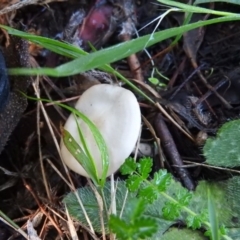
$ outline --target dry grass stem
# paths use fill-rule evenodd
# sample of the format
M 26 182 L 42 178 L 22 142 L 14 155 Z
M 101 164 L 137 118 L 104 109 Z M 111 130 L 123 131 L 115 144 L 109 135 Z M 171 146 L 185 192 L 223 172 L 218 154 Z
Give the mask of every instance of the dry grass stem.
M 38 102 L 37 105 L 37 134 L 38 144 L 39 160 L 40 164 L 41 172 L 43 179 L 44 186 L 48 197 L 49 201 L 51 201 L 51 196 L 50 191 L 48 185 L 48 183 L 45 172 L 46 172 L 44 168 L 42 153 L 41 140 L 40 122 L 40 102 Z M 39 76 L 37 76 L 35 81 L 33 83 L 33 87 L 35 91 L 36 96 L 40 97 L 39 86 Z
M 240 174 L 240 171 L 238 170 L 230 169 L 222 167 L 219 167 L 215 166 L 202 163 L 198 163 L 190 161 L 184 160 L 183 161 L 184 163 L 188 163 L 194 165 L 194 167 L 199 166 L 200 166 L 213 169 L 223 170 L 229 172 L 237 173 Z M 188 165 L 185 167 L 189 167 Z
M 151 123 L 142 115 L 142 118 L 145 124 L 148 128 L 153 137 L 154 138 L 158 148 L 159 157 L 159 161 L 162 169 L 163 167 L 164 169 L 164 159 L 165 159 L 161 146 L 160 137 L 159 139 L 156 135 L 156 133 Z
M 105 240 L 106 240 L 106 235 L 104 223 L 104 216 L 103 218 L 104 210 L 104 204 L 107 204 L 104 202 L 105 200 L 103 193 L 104 194 L 102 191 L 102 197 L 99 193 L 96 188 L 89 179 L 88 182 L 95 195 L 96 199 L 98 203 L 99 209 L 99 215 L 101 226 L 102 239 Z M 105 209 L 107 212 L 107 209 L 105 205 Z
M 67 222 L 71 237 L 72 240 L 79 240 L 77 233 L 72 220 L 70 216 L 67 208 L 65 204 L 65 210 L 67 218 Z
M 72 191 L 75 191 L 75 188 L 70 184 L 72 183 L 70 183 L 66 180 L 62 174 L 51 161 L 52 160 L 46 159 L 49 164 L 55 171 L 60 177 L 68 186 Z

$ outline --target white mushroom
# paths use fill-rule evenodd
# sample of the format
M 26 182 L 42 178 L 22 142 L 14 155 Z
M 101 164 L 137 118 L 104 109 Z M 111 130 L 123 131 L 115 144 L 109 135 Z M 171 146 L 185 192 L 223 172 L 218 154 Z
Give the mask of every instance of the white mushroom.
M 141 118 L 139 105 L 135 96 L 132 92 L 118 86 L 104 84 L 101 84 L 93 86 L 84 92 L 74 107 L 88 117 L 96 126 L 102 135 L 107 145 L 109 156 L 109 167 L 107 176 L 108 176 L 117 171 L 127 157 L 129 156 L 135 145 L 138 137 L 141 123 Z M 99 177 L 102 173 L 102 164 L 99 150 L 96 144 L 92 134 L 87 125 L 81 120 L 79 120 L 79 125 L 95 162 Z M 70 153 L 67 149 L 62 140 L 61 141 L 61 153 L 63 160 L 68 167 L 77 173 L 86 177 L 89 177 L 87 173 L 74 157 Z M 64 128 L 69 131 L 73 138 L 82 146 L 78 133 L 76 121 L 72 113 L 65 124 Z

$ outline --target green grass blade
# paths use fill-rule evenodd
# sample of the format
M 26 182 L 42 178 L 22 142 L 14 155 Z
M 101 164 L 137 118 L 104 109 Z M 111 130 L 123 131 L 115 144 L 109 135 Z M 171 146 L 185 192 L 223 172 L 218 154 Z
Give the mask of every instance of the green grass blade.
M 63 141 L 65 145 L 68 150 L 74 157 L 84 169 L 88 174 L 89 176 L 98 187 L 99 184 L 99 180 L 97 174 L 96 167 L 93 161 L 90 160 L 83 150 L 83 149 L 75 140 L 67 130 L 63 129 Z
M 23 93 L 24 96 L 26 96 L 26 98 L 37 101 L 41 101 L 55 104 L 65 109 L 66 109 L 80 118 L 85 122 L 91 131 L 96 142 L 98 148 L 100 152 L 102 163 L 103 168 L 103 172 L 100 181 L 99 179 L 102 188 L 104 185 L 108 169 L 109 164 L 109 160 L 108 149 L 104 139 L 97 127 L 94 124 L 94 123 L 83 114 L 77 110 L 64 104 L 62 104 L 58 102 L 51 101 L 47 99 L 38 98 L 30 97 Z
M 0 25 L 0 27 L 6 30 L 10 34 L 25 39 L 43 47 L 49 50 L 64 56 L 72 58 L 77 58 L 82 56 L 83 55 L 87 55 L 88 53 L 78 47 L 75 46 L 71 44 L 48 38 L 24 32 L 4 25 Z
M 212 235 L 212 240 L 220 240 L 219 233 L 219 228 L 218 219 L 217 215 L 216 208 L 213 196 L 212 196 L 210 188 L 208 188 L 208 209 L 209 217 L 210 227 Z
M 201 26 L 222 22 L 227 21 L 232 21 L 240 19 L 240 15 L 235 15 L 232 17 L 224 17 L 203 21 L 201 21 L 183 26 L 182 27 L 174 28 L 155 33 L 153 35 L 149 35 L 105 49 L 89 54 L 78 48 L 58 41 L 41 37 L 26 33 L 4 26 L 0 25 L 2 27 L 7 30 L 11 34 L 17 36 L 22 37 L 30 41 L 36 42 L 41 45 L 53 51 L 58 52 L 58 47 L 65 49 L 60 51 L 63 53 L 67 52 L 67 55 L 70 55 L 74 58 L 81 57 L 81 59 L 77 59 L 73 61 L 53 69 L 49 68 L 42 68 L 28 69 L 18 68 L 10 69 L 9 72 L 10 74 L 19 75 L 36 75 L 40 74 L 45 75 L 58 77 L 71 75 L 83 72 L 89 69 L 94 68 L 98 68 L 105 71 L 113 74 L 119 78 L 131 87 L 151 103 L 154 103 L 154 101 L 138 88 L 109 65 L 106 64 L 113 62 L 141 50 L 144 47 L 152 45 L 158 42 L 174 36 L 179 35 L 185 32 Z M 97 58 L 94 60 L 95 56 Z M 83 63 L 86 61 L 86 64 Z
M 236 15 L 228 17 L 223 17 L 202 21 L 197 22 L 189 24 L 179 27 L 168 29 L 163 31 L 157 32 L 152 35 L 148 35 L 126 42 L 101 50 L 94 52 L 82 57 L 69 62 L 53 69 L 45 68 L 30 69 L 24 68 L 15 68 L 9 70 L 9 74 L 16 75 L 47 75 L 55 77 L 66 76 L 74 75 L 80 73 L 96 68 L 100 68 L 104 69 L 110 66 L 103 66 L 106 64 L 117 61 L 141 50 L 145 47 L 153 45 L 159 42 L 183 33 L 192 29 L 206 25 L 222 22 L 229 21 L 240 20 L 240 15 Z
M 185 12 L 202 13 L 208 14 L 212 14 L 222 16 L 232 16 L 237 15 L 237 14 L 229 12 L 219 11 L 214 10 L 200 7 L 195 6 L 188 4 L 180 3 L 179 1 L 167 0 L 157 0 L 162 4 L 164 4 L 169 6 L 176 7 L 183 10 Z M 208 2 L 212 2 L 211 0 Z M 237 1 L 239 0 L 235 0 Z
M 240 5 L 240 1 L 238 0 L 196 0 L 194 3 L 194 5 L 206 3 L 219 2 L 223 2 L 227 3 Z
M 45 38 L 40 36 L 36 36 L 28 33 L 22 32 L 6 26 L 0 25 L 0 27 L 4 28 L 6 30 L 11 34 L 25 39 L 31 41 L 35 43 L 43 46 L 43 47 L 52 51 L 60 54 L 67 57 L 74 58 L 78 58 L 84 55 L 87 55 L 88 53 L 77 47 L 66 43 L 60 42 L 56 40 Z M 154 101 L 138 88 L 127 79 L 109 65 L 105 65 L 98 68 L 112 74 L 116 76 L 131 87 L 137 92 L 150 102 L 154 103 Z M 58 74 L 55 70 L 55 69 L 48 68 L 44 73 L 47 75 L 53 76 L 57 76 Z
M 98 186 L 99 184 L 102 188 L 104 185 L 105 181 L 107 177 L 108 168 L 110 163 L 102 161 L 102 176 L 98 176 L 98 174 L 95 162 L 85 140 L 84 136 L 82 132 L 78 122 L 77 119 L 76 115 L 74 115 L 75 117 L 77 126 L 80 139 L 83 145 L 83 148 L 88 158 L 91 163 L 92 169 L 94 173 L 94 176 L 97 180 Z M 94 132 L 96 131 L 94 129 L 92 133 L 93 133 L 98 134 Z M 89 120 L 90 122 L 90 119 Z

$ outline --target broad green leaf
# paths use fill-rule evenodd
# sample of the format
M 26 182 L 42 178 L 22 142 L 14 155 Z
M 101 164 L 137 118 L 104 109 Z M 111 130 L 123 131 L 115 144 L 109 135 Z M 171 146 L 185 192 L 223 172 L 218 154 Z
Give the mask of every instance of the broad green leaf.
M 191 226 L 198 227 L 201 222 L 203 227 L 208 226 L 208 216 L 206 213 L 208 208 L 207 189 L 209 187 L 211 188 L 211 192 L 215 199 L 216 211 L 219 217 L 219 224 L 227 226 L 226 229 L 228 234 L 234 239 L 239 239 L 236 237 L 240 236 L 240 226 L 238 221 L 240 214 L 239 202 L 240 184 L 240 177 L 235 177 L 228 180 L 210 184 L 206 182 L 200 182 L 193 194 L 193 196 L 188 207 L 189 211 L 194 213 Z M 183 209 L 181 210 L 180 215 L 175 221 L 170 221 L 163 218 L 162 209 L 165 205 L 166 202 L 169 202 L 169 197 L 175 199 L 176 192 L 184 188 L 180 184 L 172 180 L 171 183 L 168 187 L 164 195 L 160 194 L 157 200 L 150 204 L 148 204 L 142 216 L 148 218 L 153 217 L 157 220 L 158 226 L 158 231 L 151 239 L 162 239 L 167 229 L 172 225 L 181 221 L 187 224 L 187 217 L 190 215 Z M 98 204 L 94 194 L 89 186 L 77 190 L 81 199 L 96 232 L 101 232 L 101 225 L 98 216 Z M 82 223 L 87 224 L 80 206 L 76 197 L 72 192 L 64 198 L 64 200 L 71 216 Z M 120 212 L 125 201 L 127 205 L 131 201 L 129 200 L 137 198 L 137 192 L 129 192 L 126 201 L 125 196 L 127 189 L 124 182 L 117 182 L 116 198 L 117 204 L 116 202 L 117 216 Z M 110 183 L 108 181 L 103 189 L 106 200 L 107 208 L 109 208 L 111 204 L 111 198 L 109 197 L 111 193 Z M 131 209 L 131 207 L 126 207 L 123 211 L 122 220 L 127 220 L 129 215 L 126 211 Z M 104 220 L 107 232 L 108 232 L 107 221 L 104 216 Z M 231 238 L 222 238 L 226 240 Z M 166 194 L 168 198 L 165 197 Z
M 175 227 L 171 227 L 161 238 L 161 240 L 196 240 L 206 240 L 206 239 L 201 231 L 192 231 L 191 229 Z
M 230 167 L 235 167 L 240 166 L 240 120 L 235 120 L 226 123 L 219 129 L 215 138 L 208 138 L 205 145 L 203 149 L 203 153 L 206 159 L 206 163 L 217 166 Z

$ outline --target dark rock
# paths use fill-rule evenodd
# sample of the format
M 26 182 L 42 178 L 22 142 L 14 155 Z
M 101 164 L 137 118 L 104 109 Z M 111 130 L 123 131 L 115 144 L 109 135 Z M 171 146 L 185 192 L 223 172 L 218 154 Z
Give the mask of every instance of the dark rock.
M 11 89 L 8 102 L 5 105 L 0 113 L 0 154 L 6 144 L 9 137 L 21 118 L 21 117 L 27 106 L 27 100 L 25 96 L 20 92 L 26 93 L 28 87 L 30 83 L 30 78 L 25 76 L 10 76 L 10 83 Z M 5 58 L 7 68 L 14 67 L 29 67 L 29 63 L 28 44 L 25 40 L 19 39 L 20 38 L 11 37 L 10 44 L 9 46 L 3 49 L 3 54 Z M 3 96 L 4 100 L 6 98 Z

